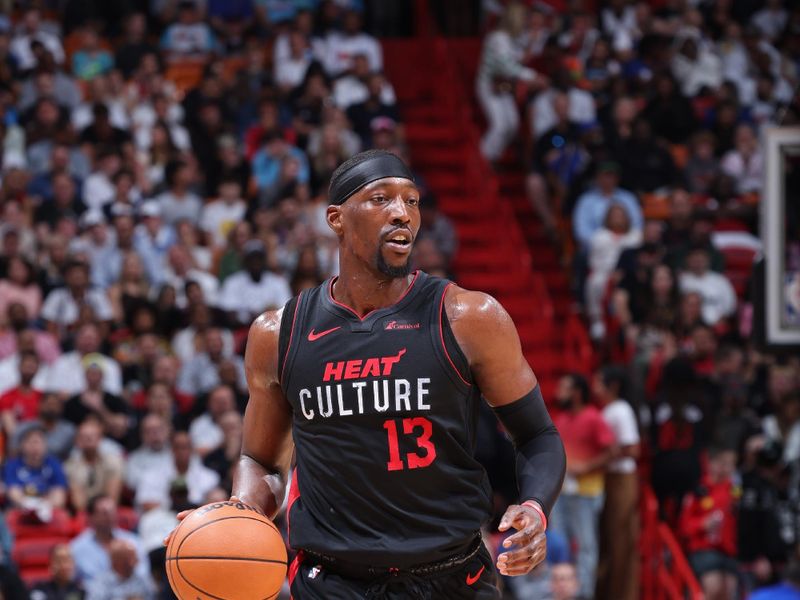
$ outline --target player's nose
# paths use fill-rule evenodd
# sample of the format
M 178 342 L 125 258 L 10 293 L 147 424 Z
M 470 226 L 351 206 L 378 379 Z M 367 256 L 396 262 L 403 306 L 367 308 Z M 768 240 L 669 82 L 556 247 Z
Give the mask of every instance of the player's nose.
M 408 205 L 400 195 L 397 195 L 392 201 L 389 206 L 389 212 L 392 223 L 410 223 L 410 213 Z

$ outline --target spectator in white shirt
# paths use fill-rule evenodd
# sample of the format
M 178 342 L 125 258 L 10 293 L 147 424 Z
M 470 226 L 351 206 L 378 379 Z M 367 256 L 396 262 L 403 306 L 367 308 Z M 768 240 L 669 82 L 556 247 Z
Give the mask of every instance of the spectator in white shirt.
M 721 162 L 722 171 L 735 180 L 738 193 L 757 192 L 761 190 L 764 164 L 763 155 L 759 146 L 755 131 L 751 125 L 743 123 L 737 127 L 734 138 L 734 148 L 724 155 Z
M 349 106 L 361 103 L 367 100 L 369 96 L 368 82 L 371 74 L 369 58 L 366 54 L 358 54 L 353 57 L 350 73 L 339 78 L 334 82 L 333 91 L 334 104 L 342 110 L 346 110 Z M 393 105 L 397 102 L 393 87 L 389 81 L 384 79 L 381 90 L 380 99 L 383 104 Z
M 702 299 L 701 313 L 704 322 L 709 325 L 714 326 L 721 320 L 732 315 L 736 311 L 737 300 L 735 291 L 730 282 L 724 275 L 710 270 L 710 260 L 708 248 L 704 245 L 697 244 L 691 248 L 686 259 L 686 270 L 680 275 L 680 286 L 683 294 L 694 292 L 699 294 Z
M 602 410 L 603 418 L 614 433 L 616 458 L 608 464 L 605 476 L 605 504 L 601 517 L 600 530 L 601 547 L 597 587 L 599 597 L 629 600 L 638 598 L 638 493 L 639 483 L 636 471 L 636 459 L 639 455 L 639 445 L 640 439 L 637 421 L 631 405 L 623 398 L 626 379 L 625 371 L 620 367 L 607 366 L 601 369 L 593 378 L 593 391 Z
M 704 46 L 698 32 L 691 30 L 676 36 L 676 52 L 672 61 L 672 71 L 681 88 L 683 95 L 689 97 L 694 97 L 704 86 L 715 91 L 722 83 L 722 64 L 720 58 L 713 52 Z
M 163 472 L 169 468 L 172 461 L 172 455 L 168 442 L 170 433 L 169 426 L 162 416 L 151 412 L 143 418 L 140 429 L 142 442 L 141 446 L 129 454 L 126 463 L 125 482 L 127 487 L 132 490 L 136 490 L 142 478 L 150 471 Z
M 166 282 L 174 287 L 176 295 L 176 303 L 181 309 L 187 305 L 186 284 L 190 282 L 195 282 L 200 286 L 204 302 L 210 306 L 217 305 L 219 283 L 218 279 L 209 273 L 195 267 L 194 262 L 189 250 L 185 246 L 176 244 L 168 250 L 169 262 L 169 267 L 166 277 Z
M 593 339 L 601 339 L 605 333 L 602 302 L 605 295 L 608 282 L 617 264 L 619 257 L 624 249 L 638 246 L 642 239 L 642 230 L 631 226 L 631 221 L 625 208 L 618 204 L 612 204 L 607 211 L 602 228 L 595 232 L 590 241 L 589 254 L 589 262 L 590 272 L 586 285 L 586 299 L 587 311 L 591 324 L 590 332 Z
M 18 63 L 18 68 L 23 71 L 32 70 L 36 65 L 36 58 L 31 48 L 31 44 L 35 41 L 41 43 L 50 54 L 57 64 L 64 64 L 64 50 L 60 39 L 54 34 L 44 30 L 41 26 L 41 17 L 39 9 L 28 9 L 23 16 L 21 32 L 12 39 L 10 46 L 10 51 Z
M 783 32 L 788 21 L 789 15 L 788 11 L 784 8 L 782 0 L 766 0 L 764 7 L 753 15 L 752 22 L 769 40 L 777 40 Z
M 289 32 L 289 55 L 283 60 L 275 64 L 275 81 L 280 89 L 285 93 L 287 93 L 302 83 L 308 68 L 314 59 L 313 53 L 308 40 L 303 33 L 298 30 L 294 29 Z
M 557 125 L 559 118 L 554 104 L 556 96 L 561 93 L 566 94 L 568 99 L 568 117 L 570 121 L 582 126 L 587 126 L 596 122 L 596 111 L 594 99 L 590 93 L 574 86 L 572 76 L 567 70 L 559 70 L 553 77 L 553 87 L 542 92 L 537 95 L 531 105 L 531 123 L 535 136 L 539 137 Z
M 204 349 L 203 336 L 212 323 L 212 317 L 210 309 L 203 303 L 193 304 L 188 310 L 189 316 L 189 325 L 176 333 L 173 338 L 171 344 L 173 353 L 182 362 L 188 362 Z M 234 351 L 234 340 L 232 332 L 228 329 L 221 330 L 223 339 L 223 351 L 226 356 L 232 355 Z
M 203 337 L 204 350 L 182 366 L 177 381 L 177 388 L 182 392 L 195 396 L 208 392 L 221 383 L 223 370 L 232 370 L 234 375 L 232 384 L 242 390 L 246 390 L 246 381 L 243 362 L 240 356 L 226 353 L 221 330 L 215 327 L 207 329 Z
M 189 429 L 191 440 L 197 454 L 202 458 L 212 451 L 218 448 L 224 441 L 224 434 L 218 421 L 222 415 L 229 411 L 236 410 L 236 400 L 234 391 L 229 386 L 222 384 L 212 389 L 208 394 L 206 411 L 193 420 Z
M 244 245 L 243 269 L 226 278 L 219 295 L 219 308 L 227 312 L 230 323 L 235 326 L 248 326 L 254 318 L 266 310 L 283 306 L 291 296 L 289 285 L 285 277 L 267 271 L 267 258 L 265 246 L 259 240 L 251 240 Z
M 89 209 L 101 210 L 115 198 L 116 190 L 113 180 L 122 165 L 122 160 L 119 154 L 113 149 L 103 149 L 98 154 L 94 171 L 84 180 L 82 196 L 84 202 Z
M 367 55 L 371 72 L 383 71 L 383 60 L 381 47 L 378 41 L 372 36 L 362 31 L 362 17 L 357 11 L 349 11 L 344 15 L 343 26 L 343 31 L 333 31 L 326 37 L 327 49 L 325 56 L 325 69 L 329 76 L 335 77 L 351 69 L 353 65 L 353 57 L 359 54 Z
M 174 226 L 178 220 L 185 219 L 197 226 L 197 224 L 202 206 L 202 199 L 190 190 L 191 186 L 195 181 L 195 177 L 190 166 L 185 162 L 178 160 L 167 164 L 165 171 L 165 180 L 169 188 L 154 198 L 161 207 L 161 216 L 166 224 Z
M 68 396 L 79 394 L 86 389 L 85 368 L 83 362 L 84 357 L 92 355 L 91 359 L 93 363 L 99 365 L 103 372 L 103 389 L 110 394 L 119 396 L 122 392 L 122 379 L 120 365 L 116 360 L 99 352 L 101 341 L 100 328 L 92 323 L 85 323 L 77 331 L 75 339 L 75 350 L 61 355 L 53 364 L 49 370 L 44 385 L 45 390 L 58 392 Z
M 219 198 L 205 205 L 202 211 L 200 219 L 200 227 L 208 237 L 209 244 L 216 247 L 222 247 L 226 246 L 229 232 L 235 224 L 243 220 L 247 207 L 245 202 L 241 197 L 241 185 L 236 177 L 225 177 L 220 183 L 218 189 Z
M 169 508 L 171 504 L 170 490 L 175 480 L 184 480 L 188 489 L 188 497 L 190 502 L 195 505 L 201 505 L 209 491 L 216 487 L 219 481 L 219 474 L 204 466 L 199 456 L 194 452 L 189 434 L 183 431 L 178 431 L 173 434 L 171 439 L 172 461 L 165 470 L 157 471 L 150 471 L 144 474 L 137 487 L 135 497 L 135 505 L 145 510 L 156 507 L 164 507 Z
M 76 260 L 72 260 L 65 265 L 63 272 L 65 287 L 55 289 L 48 294 L 41 309 L 41 317 L 46 321 L 48 330 L 58 336 L 65 334 L 69 328 L 78 322 L 85 307 L 90 309 L 95 320 L 104 322 L 109 321 L 113 318 L 112 306 L 103 290 L 90 287 L 90 266 L 84 262 Z

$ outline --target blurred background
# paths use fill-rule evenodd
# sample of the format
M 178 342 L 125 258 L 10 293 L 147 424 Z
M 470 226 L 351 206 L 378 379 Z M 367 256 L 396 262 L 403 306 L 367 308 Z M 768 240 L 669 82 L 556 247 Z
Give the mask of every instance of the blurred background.
M 527 577 L 502 581 L 506 599 L 800 599 L 800 193 L 800 7 L 780 0 L 558 0 L 518 2 L 486 0 L 0 0 L 0 410 L 3 512 L 0 521 L 0 589 L 3 598 L 118 600 L 169 599 L 161 543 L 180 509 L 228 498 L 247 396 L 242 360 L 248 326 L 255 316 L 337 273 L 336 242 L 324 222 L 328 181 L 337 164 L 364 148 L 390 149 L 410 163 L 422 192 L 422 226 L 413 256 L 415 267 L 496 296 L 511 314 L 567 449 L 569 472 L 548 529 L 548 560 Z M 488 409 L 481 417 L 478 451 L 494 485 L 496 513 L 485 538 L 494 552 L 501 542 L 496 520 L 517 497 L 511 444 Z

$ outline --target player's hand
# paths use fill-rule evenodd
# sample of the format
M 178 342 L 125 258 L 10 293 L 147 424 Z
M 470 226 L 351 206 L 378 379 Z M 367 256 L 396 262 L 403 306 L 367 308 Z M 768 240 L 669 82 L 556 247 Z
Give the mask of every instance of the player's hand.
M 179 522 L 185 519 L 188 515 L 192 513 L 195 509 L 188 509 L 190 510 L 185 510 L 177 514 L 176 517 Z M 177 525 L 163 541 L 164 546 L 168 546 L 177 529 Z M 231 496 L 229 502 L 241 502 L 239 498 L 235 496 Z
M 546 540 L 543 521 L 539 513 L 529 506 L 521 505 L 510 505 L 502 518 L 498 529 L 501 533 L 513 527 L 517 531 L 503 542 L 503 548 L 510 548 L 515 545 L 513 550 L 501 553 L 497 559 L 497 568 L 502 575 L 517 576 L 526 574 L 539 564 L 546 557 Z

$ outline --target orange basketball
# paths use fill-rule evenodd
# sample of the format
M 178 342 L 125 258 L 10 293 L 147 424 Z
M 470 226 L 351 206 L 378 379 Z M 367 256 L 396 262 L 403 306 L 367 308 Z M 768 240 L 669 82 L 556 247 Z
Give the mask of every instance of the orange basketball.
M 184 519 L 175 532 L 167 548 L 166 569 L 171 587 L 180 600 L 268 600 L 277 597 L 285 577 L 287 568 L 287 555 L 283 539 L 272 521 L 251 507 L 242 503 L 226 501 L 206 505 L 197 509 Z

